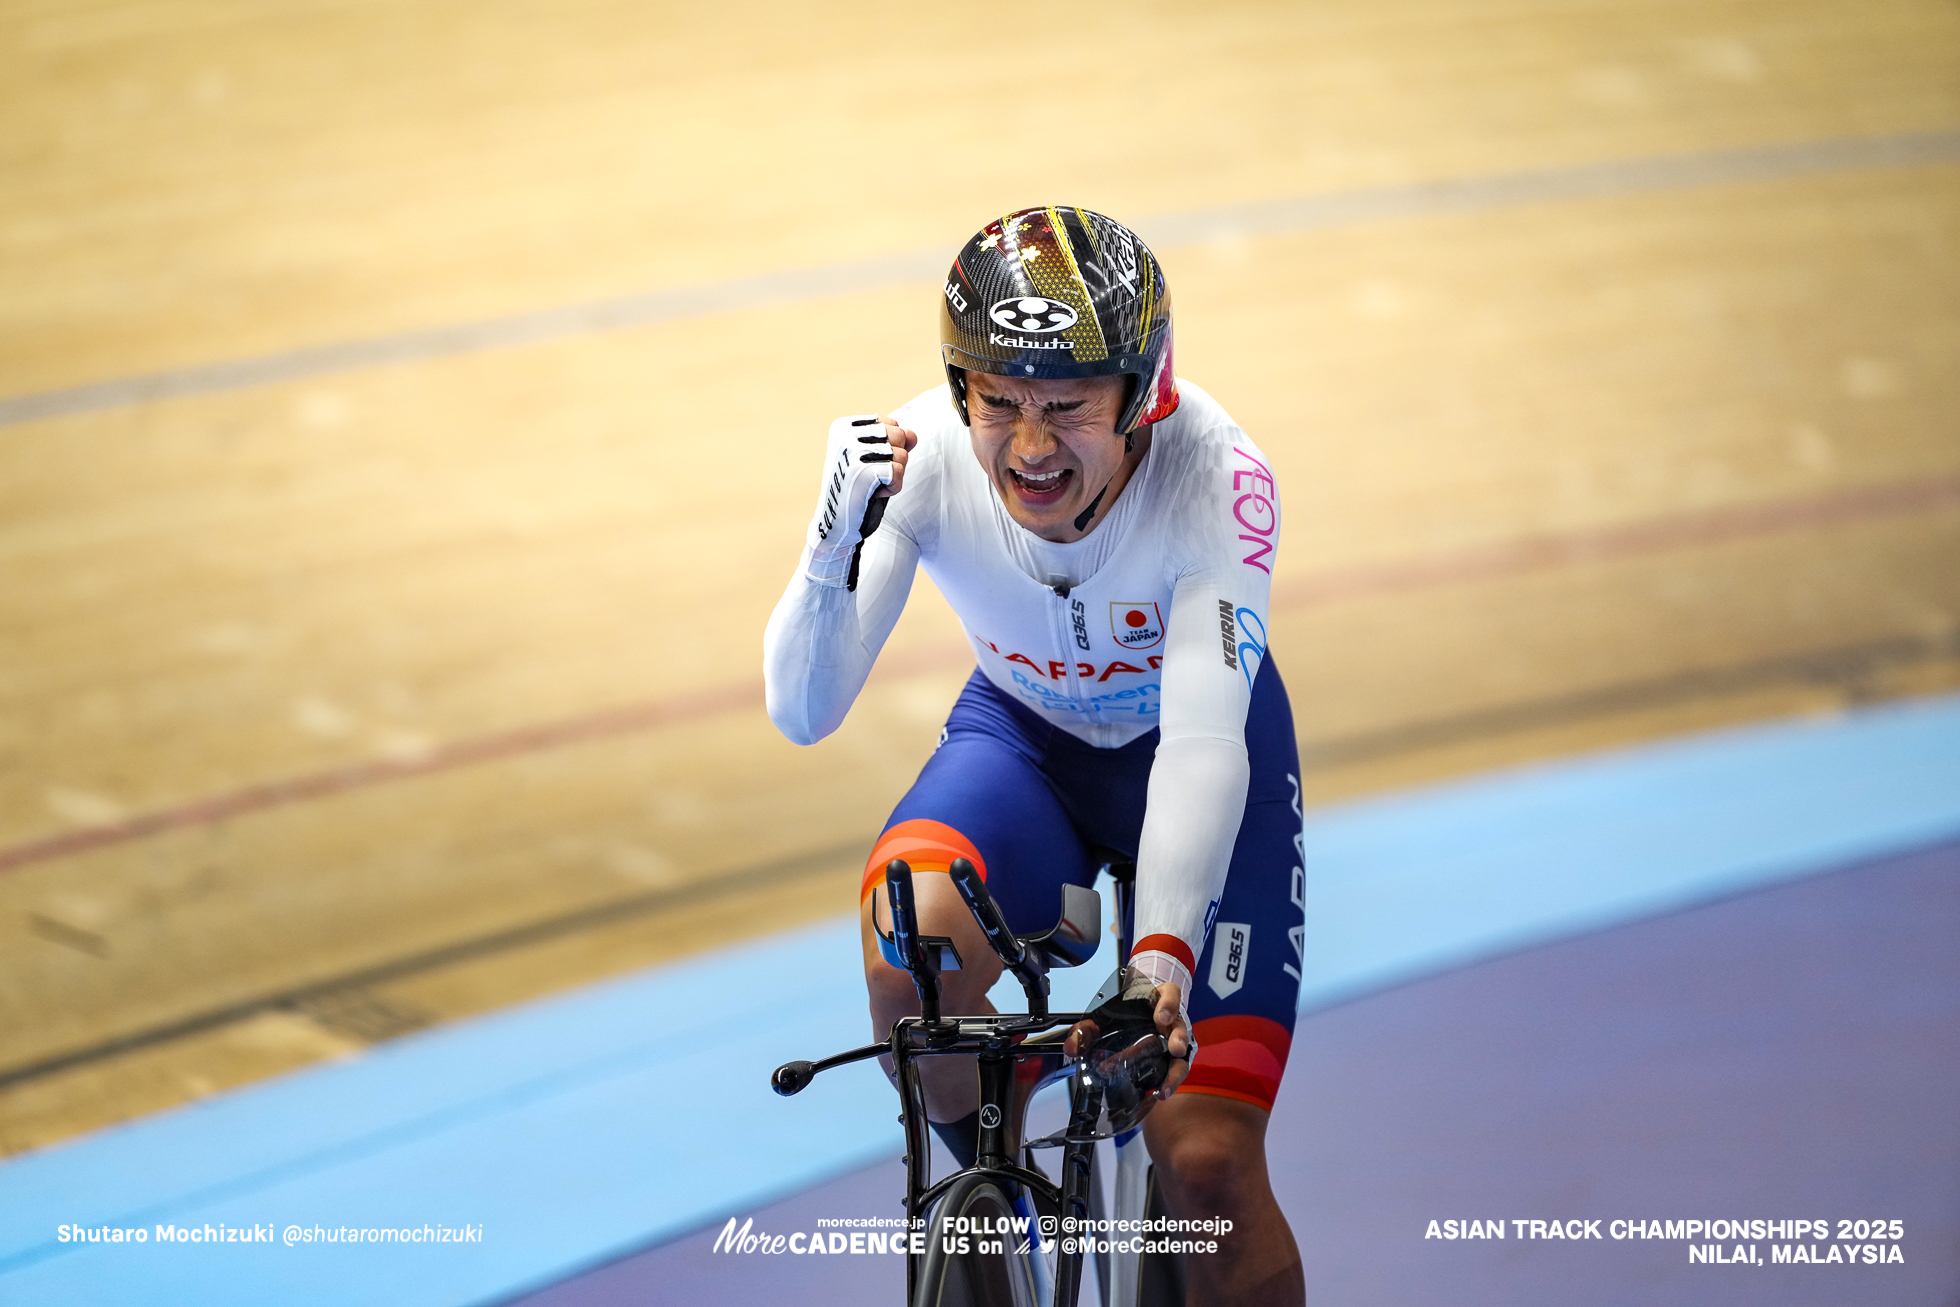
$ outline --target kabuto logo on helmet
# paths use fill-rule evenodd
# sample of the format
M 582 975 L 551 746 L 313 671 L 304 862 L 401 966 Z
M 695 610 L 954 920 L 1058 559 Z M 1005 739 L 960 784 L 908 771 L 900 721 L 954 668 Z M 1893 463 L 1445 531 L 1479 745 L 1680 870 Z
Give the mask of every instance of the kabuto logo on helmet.
M 1000 300 L 990 307 L 989 316 L 994 323 L 1009 330 L 1043 334 L 1061 331 L 1075 325 L 1079 319 L 1077 312 L 1067 304 L 1042 297 L 1028 296 Z
M 987 339 L 990 344 L 1022 350 L 1041 350 L 1074 349 L 1074 343 L 1066 339 L 1034 340 L 1004 336 L 999 333 L 989 333 Z

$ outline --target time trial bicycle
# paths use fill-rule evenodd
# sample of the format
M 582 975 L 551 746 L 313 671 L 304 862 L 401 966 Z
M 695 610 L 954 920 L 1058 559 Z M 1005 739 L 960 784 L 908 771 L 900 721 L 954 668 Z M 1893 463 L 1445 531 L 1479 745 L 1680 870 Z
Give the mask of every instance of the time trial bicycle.
M 920 935 L 910 867 L 896 859 L 885 868 L 890 930 L 873 915 L 882 957 L 912 974 L 922 1013 L 895 1022 L 886 1040 L 820 1060 L 788 1062 L 771 1075 L 777 1094 L 795 1095 L 824 1070 L 889 1053 L 901 1100 L 908 1232 L 907 1251 L 907 1303 L 914 1307 L 1078 1307 L 1088 1238 L 1069 1233 L 1114 1215 L 1120 1222 L 1163 1212 L 1138 1130 L 1170 1071 L 1170 1055 L 1146 1000 L 1118 998 L 1121 964 L 1086 1012 L 1050 1013 L 1048 971 L 1087 963 L 1100 948 L 1101 895 L 1081 885 L 1063 885 L 1058 923 L 1036 934 L 1014 935 L 972 863 L 956 858 L 950 877 L 995 952 L 1026 994 L 1028 1012 L 948 1017 L 941 1012 L 940 973 L 962 967 L 951 938 Z M 980 1089 L 978 1147 L 975 1162 L 934 1183 L 919 1061 L 936 1055 L 973 1058 Z M 1179 1259 L 1097 1251 L 1097 1280 L 1103 1307 L 1165 1307 L 1183 1300 Z M 1025 1140 L 1026 1110 L 1039 1089 L 1066 1080 L 1069 1102 L 1068 1126 L 1042 1139 Z M 1133 871 L 1126 859 L 1105 862 L 1116 886 L 1119 957 L 1129 913 Z M 1096 1171 L 1096 1144 L 1106 1138 L 1116 1141 L 1115 1212 L 1109 1212 Z M 1063 1051 L 1069 1032 L 1086 1019 L 1096 1025 L 1072 1058 Z M 1059 1183 L 1039 1167 L 1036 1150 L 1061 1149 Z

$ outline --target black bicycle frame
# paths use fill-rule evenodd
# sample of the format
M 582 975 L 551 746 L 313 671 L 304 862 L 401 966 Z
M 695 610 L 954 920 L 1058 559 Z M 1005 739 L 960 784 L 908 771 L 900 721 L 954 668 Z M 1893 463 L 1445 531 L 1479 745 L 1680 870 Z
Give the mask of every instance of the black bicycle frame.
M 923 1256 L 915 1239 L 933 1203 L 959 1179 L 980 1174 L 1001 1182 L 1010 1198 L 1023 1189 L 1064 1218 L 1085 1221 L 1101 1096 L 1079 1062 L 1072 1064 L 1062 1049 L 1062 1035 L 1089 1014 L 1047 1012 L 1047 969 L 1050 961 L 1082 962 L 1095 946 L 1076 923 L 1072 937 L 1050 941 L 1069 924 L 1067 890 L 1062 924 L 1040 936 L 1017 937 L 1010 933 L 975 869 L 963 859 L 954 862 L 951 876 L 1006 967 L 1016 975 L 1028 997 L 1029 1013 L 944 1017 L 940 1012 L 939 973 L 962 965 L 950 938 L 919 935 L 909 867 L 898 859 L 887 866 L 887 897 L 892 913 L 892 933 L 877 932 L 885 959 L 911 973 L 920 998 L 921 1015 L 895 1021 L 887 1040 L 815 1062 L 793 1062 L 776 1069 L 771 1084 L 783 1096 L 799 1092 L 820 1071 L 888 1053 L 901 1098 L 900 1122 L 906 1140 L 907 1302 L 916 1294 Z M 969 1056 L 977 1065 L 981 1122 L 975 1162 L 934 1183 L 930 1179 L 928 1126 L 918 1059 L 939 1056 Z M 1064 1135 L 1060 1185 L 1040 1172 L 1022 1138 L 1026 1107 L 1037 1090 L 1069 1075 L 1071 1117 Z M 1055 1307 L 1075 1307 L 1083 1278 L 1080 1246 L 1056 1256 Z M 1094 929 L 1100 909 L 1091 905 L 1090 929 Z M 1038 1228 L 1029 1231 L 1030 1240 L 1042 1238 Z

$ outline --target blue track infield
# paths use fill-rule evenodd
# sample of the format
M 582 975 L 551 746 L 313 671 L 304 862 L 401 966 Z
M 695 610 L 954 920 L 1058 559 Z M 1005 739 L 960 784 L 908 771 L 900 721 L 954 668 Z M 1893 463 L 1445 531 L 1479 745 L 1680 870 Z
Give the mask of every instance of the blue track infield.
M 892 1100 L 869 1064 L 829 1073 L 795 1101 L 774 1098 L 765 1077 L 779 1061 L 846 1048 L 866 1038 L 854 921 L 816 926 L 393 1042 L 358 1057 L 281 1078 L 0 1164 L 0 1302 L 492 1303 L 809 1186 L 896 1151 Z M 1960 836 L 1960 696 L 1667 742 L 1315 811 L 1306 825 L 1306 1005 L 1321 1007 L 1507 951 Z M 468 1243 L 283 1243 L 288 1225 L 310 1230 L 458 1227 L 482 1232 Z M 206 1227 L 270 1231 L 272 1243 L 157 1243 L 157 1227 Z M 60 1243 L 59 1225 L 144 1229 L 145 1243 Z

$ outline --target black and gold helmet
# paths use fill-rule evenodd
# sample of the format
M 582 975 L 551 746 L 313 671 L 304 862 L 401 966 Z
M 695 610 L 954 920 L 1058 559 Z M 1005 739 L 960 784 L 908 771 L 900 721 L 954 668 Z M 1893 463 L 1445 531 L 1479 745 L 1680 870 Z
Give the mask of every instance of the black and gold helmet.
M 1154 255 L 1132 231 L 1104 216 L 1079 207 L 1049 206 L 1023 209 L 989 224 L 960 249 L 944 286 L 941 320 L 942 354 L 961 421 L 968 421 L 963 370 L 1038 379 L 1126 375 L 1129 385 L 1116 429 L 1124 434 L 1169 416 L 1179 404 L 1172 364 L 1172 316 L 1168 290 Z

